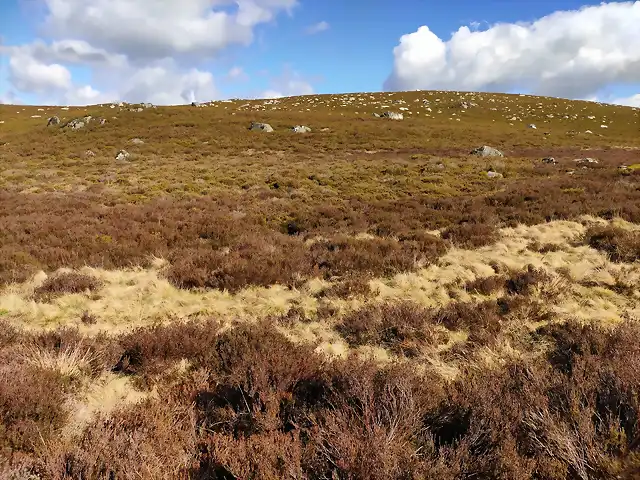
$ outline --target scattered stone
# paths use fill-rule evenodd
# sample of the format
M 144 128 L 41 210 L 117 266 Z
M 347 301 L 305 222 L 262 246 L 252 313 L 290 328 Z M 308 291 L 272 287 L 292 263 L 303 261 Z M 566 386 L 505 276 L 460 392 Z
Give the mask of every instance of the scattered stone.
M 552 164 L 554 165 L 558 163 L 554 157 L 546 157 L 542 159 L 542 162 L 546 164 Z
M 470 152 L 471 154 L 480 156 L 485 157 L 504 157 L 504 154 L 500 151 L 492 147 L 484 145 L 486 146 L 479 147 L 475 149 Z
M 155 106 L 153 104 L 149 103 L 144 103 L 142 106 L 146 109 L 151 108 L 155 108 Z
M 327 127 L 322 128 L 320 131 L 323 132 L 328 132 L 331 130 Z
M 126 161 L 129 159 L 130 155 L 126 150 L 120 150 L 116 156 L 115 159 L 118 161 Z
M 67 127 L 73 130 L 78 130 L 84 128 L 86 124 L 85 123 L 83 119 L 78 118 L 74 119 L 73 119 L 66 124 L 65 127 Z
M 130 140 L 130 143 L 137 145 L 140 145 L 145 143 L 142 139 L 138 138 L 134 138 Z
M 104 118 L 100 118 L 99 120 L 99 124 L 102 125 L 104 125 L 106 123 L 106 119 Z
M 403 120 L 403 115 L 404 114 L 396 112 L 388 111 L 383 113 L 379 116 L 382 118 L 387 118 L 393 120 Z
M 87 150 L 84 152 L 84 156 L 87 157 L 95 157 L 95 153 L 91 150 Z
M 249 130 L 256 131 L 273 132 L 274 130 L 269 123 L 265 123 L 251 122 L 251 124 L 249 128 Z
M 311 129 L 309 127 L 302 125 L 297 125 L 292 128 L 292 131 L 296 133 L 307 133 L 311 132 Z
M 587 157 L 588 158 L 582 158 L 576 159 L 573 161 L 579 164 L 597 164 L 599 163 L 598 159 Z
M 493 171 L 489 170 L 486 174 L 488 178 L 503 178 L 503 174 Z
M 53 116 L 48 119 L 47 126 L 58 125 L 60 124 L 60 118 L 57 116 Z
M 536 125 L 534 124 L 529 124 L 528 127 L 530 129 L 537 129 Z

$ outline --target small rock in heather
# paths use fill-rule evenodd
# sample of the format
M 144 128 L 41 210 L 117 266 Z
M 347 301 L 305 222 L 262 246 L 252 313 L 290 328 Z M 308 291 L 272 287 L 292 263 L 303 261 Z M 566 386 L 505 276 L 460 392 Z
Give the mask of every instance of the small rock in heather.
M 503 174 L 493 171 L 488 171 L 487 173 L 487 177 L 490 178 L 503 178 Z
M 137 145 L 143 144 L 145 143 L 142 139 L 138 138 L 134 138 L 130 140 L 130 143 Z
M 403 120 L 403 115 L 404 114 L 396 112 L 388 111 L 380 115 L 383 118 L 387 118 L 393 120 Z
M 266 123 L 252 122 L 249 128 L 249 130 L 256 131 L 273 132 L 274 130 L 271 126 L 270 124 Z
M 47 126 L 58 125 L 60 124 L 60 118 L 57 116 L 53 116 L 48 119 Z
M 554 157 L 546 157 L 542 159 L 542 162 L 546 164 L 556 164 L 558 163 Z
M 500 151 L 492 147 L 484 145 L 486 146 L 479 147 L 469 152 L 474 155 L 478 155 L 484 157 L 504 157 L 504 154 Z
M 126 150 L 120 150 L 117 154 L 115 158 L 119 161 L 125 161 L 129 159 L 130 155 Z
M 597 164 L 599 163 L 598 159 L 588 157 L 586 158 L 578 158 L 573 161 L 579 164 Z
M 72 130 L 78 130 L 84 128 L 86 124 L 84 120 L 79 118 L 75 118 L 77 119 L 73 119 L 66 124 L 65 127 L 67 127 L 71 129 Z
M 311 132 L 311 129 L 309 127 L 302 125 L 297 125 L 292 128 L 292 131 L 296 133 L 307 133 Z

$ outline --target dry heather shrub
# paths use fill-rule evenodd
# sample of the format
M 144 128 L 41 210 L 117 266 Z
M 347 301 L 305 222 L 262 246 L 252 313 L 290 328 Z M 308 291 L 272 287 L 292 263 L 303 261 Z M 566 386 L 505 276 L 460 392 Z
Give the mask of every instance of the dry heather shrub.
M 330 379 L 325 369 L 322 358 L 315 354 L 311 346 L 293 345 L 284 337 L 276 332 L 273 323 L 263 323 L 255 326 L 240 326 L 223 334 L 211 347 L 216 355 L 204 365 L 207 373 L 204 383 L 194 392 L 197 428 L 202 455 L 196 478 L 233 478 L 237 475 L 250 473 L 256 478 L 282 478 L 302 471 L 300 430 L 309 424 L 308 414 L 325 405 Z M 248 455 L 243 458 L 237 455 L 244 452 Z
M 0 458 L 18 460 L 24 455 L 40 452 L 45 445 L 63 425 L 67 416 L 64 406 L 66 383 L 60 374 L 50 369 L 45 369 L 14 361 L 0 366 Z
M 316 296 L 320 298 L 327 297 L 336 297 L 344 299 L 354 297 L 367 297 L 372 293 L 369 282 L 371 277 L 365 276 L 348 275 L 345 279 L 332 285 L 329 287 L 320 291 Z
M 59 328 L 55 330 L 32 334 L 24 337 L 22 352 L 26 360 L 33 364 L 56 371 L 70 379 L 80 378 L 83 374 L 92 377 L 100 374 L 109 363 L 109 356 L 111 341 L 103 335 L 98 335 L 92 338 L 87 338 L 80 334 L 77 329 L 69 328 Z
M 369 363 L 346 361 L 335 364 L 334 386 L 331 398 L 332 408 L 316 416 L 317 422 L 310 438 L 311 446 L 306 469 L 310 478 L 319 479 L 325 478 L 382 479 L 430 478 L 441 479 L 447 478 L 446 472 L 441 471 L 434 457 L 433 443 L 429 433 L 424 430 L 423 418 L 437 403 L 443 392 L 438 382 L 433 379 L 419 377 L 409 366 L 393 366 L 381 369 Z
M 505 326 L 517 321 L 520 325 L 523 322 L 535 322 L 551 319 L 551 313 L 538 301 L 531 297 L 518 295 L 514 296 L 509 295 L 495 300 L 488 300 L 481 302 L 453 302 L 444 307 L 430 311 L 431 323 L 439 324 L 451 331 L 465 330 L 469 335 L 465 344 L 459 344 L 448 352 L 450 355 L 468 354 L 467 347 L 489 346 L 494 344 L 503 331 Z
M 418 373 L 408 364 L 383 367 L 354 359 L 328 361 L 314 352 L 311 346 L 291 344 L 269 321 L 252 325 L 240 325 L 208 339 L 195 323 L 180 327 L 197 340 L 185 345 L 185 357 L 194 362 L 194 368 L 158 389 L 159 398 L 122 410 L 89 425 L 76 444 L 54 443 L 38 458 L 39 472 L 46 478 L 135 478 L 140 475 L 150 478 L 310 478 L 394 479 L 421 478 L 513 478 L 533 480 L 567 478 L 631 478 L 640 468 L 640 405 L 637 388 L 640 383 L 640 327 L 629 322 L 612 331 L 570 323 L 540 328 L 534 335 L 552 344 L 548 358 L 509 363 L 504 369 L 471 369 L 451 384 Z M 182 335 L 149 328 L 145 335 L 137 331 L 138 343 L 145 343 L 148 358 L 177 356 L 178 347 L 171 347 L 169 340 Z M 469 314 L 460 310 L 461 316 L 469 324 Z M 514 296 L 514 300 L 523 301 L 528 297 Z M 151 345 L 157 337 L 160 345 Z
M 501 313 L 496 301 L 486 300 L 488 301 L 478 303 L 472 302 L 454 302 L 438 310 L 431 312 L 432 320 L 434 323 L 442 325 L 450 331 L 464 330 L 470 332 L 469 343 L 484 345 L 492 343 L 495 339 L 502 329 L 502 320 Z
M 626 262 L 631 263 L 640 260 L 640 231 L 629 231 L 619 227 L 609 226 L 596 226 L 588 229 L 584 236 L 585 243 L 591 247 L 606 253 L 613 262 Z
M 34 299 L 39 302 L 49 302 L 59 296 L 76 293 L 83 293 L 87 291 L 94 291 L 100 288 L 101 282 L 93 276 L 74 272 L 65 272 L 50 276 L 45 280 L 43 284 L 37 287 L 34 291 Z
M 343 336 L 350 345 L 355 346 L 368 345 L 385 347 L 396 353 L 408 356 L 414 356 L 418 355 L 422 347 L 438 342 L 438 335 L 434 332 L 432 319 L 428 310 L 416 304 L 407 302 L 393 304 L 369 305 L 349 314 L 336 326 L 336 330 Z
M 69 479 L 74 478 L 107 480 L 116 478 L 129 479 L 139 478 L 162 479 L 186 479 L 197 454 L 195 446 L 195 432 L 191 407 L 176 405 L 169 397 L 162 400 L 149 400 L 123 408 L 105 419 L 98 419 L 86 428 L 79 439 L 71 444 L 61 443 L 53 446 L 47 456 L 40 460 L 38 470 L 45 478 L 58 479 Z
M 533 265 L 528 265 L 526 269 L 527 270 L 511 272 L 507 279 L 506 278 L 505 287 L 508 294 L 515 295 L 530 295 L 536 287 L 542 283 L 550 280 L 550 276 L 542 269 L 536 269 Z
M 503 289 L 505 282 L 505 277 L 500 275 L 492 275 L 494 276 L 478 278 L 472 281 L 467 282 L 464 286 L 465 291 L 472 293 L 476 293 L 487 296 Z
M 204 364 L 216 355 L 212 347 L 216 342 L 221 327 L 220 323 L 214 320 L 202 322 L 177 323 L 167 326 L 160 326 L 149 328 L 141 328 L 118 339 L 118 345 L 114 350 L 118 351 L 119 358 L 113 367 L 112 371 L 129 375 L 145 376 L 160 372 L 169 365 L 183 359 L 188 359 L 197 365 Z
M 528 245 L 528 249 L 535 252 L 543 254 L 554 252 L 562 250 L 562 245 L 554 243 L 541 243 L 537 241 L 533 241 Z
M 303 276 L 309 275 L 310 266 L 302 240 L 282 236 L 271 243 L 266 239 L 257 236 L 232 248 L 228 251 L 205 248 L 184 249 L 173 261 L 168 276 L 169 280 L 179 288 L 209 288 L 225 290 L 233 292 L 250 285 L 267 286 L 278 284 L 294 286 L 301 284 Z
M 554 326 L 551 333 L 562 340 L 555 347 L 562 352 L 570 345 L 583 345 L 579 348 L 571 347 L 569 356 L 552 351 L 553 367 L 542 359 L 526 365 L 518 363 L 511 364 L 505 370 L 473 372 L 456 381 L 448 390 L 440 406 L 425 416 L 426 426 L 433 434 L 438 453 L 456 475 L 481 478 L 545 478 L 630 478 L 625 475 L 640 468 L 640 422 L 640 407 L 637 390 L 639 380 L 637 326 L 624 326 L 612 334 L 602 330 L 587 331 L 587 341 L 580 337 L 586 332 L 581 328 L 570 324 L 563 326 Z
M 466 222 L 457 225 L 453 225 L 445 229 L 441 234 L 441 238 L 450 241 L 460 248 L 471 249 L 477 248 L 494 243 L 498 237 L 496 228 L 492 225 L 479 223 L 470 223 Z
M 419 264 L 427 264 L 432 262 L 444 253 L 445 249 L 444 242 L 437 237 L 425 234 L 421 235 L 416 234 L 402 236 L 397 240 L 389 238 L 360 239 L 344 236 L 337 236 L 330 240 L 315 242 L 310 248 L 310 255 L 315 268 L 327 278 L 358 273 L 368 274 L 375 276 L 390 275 L 415 268 Z

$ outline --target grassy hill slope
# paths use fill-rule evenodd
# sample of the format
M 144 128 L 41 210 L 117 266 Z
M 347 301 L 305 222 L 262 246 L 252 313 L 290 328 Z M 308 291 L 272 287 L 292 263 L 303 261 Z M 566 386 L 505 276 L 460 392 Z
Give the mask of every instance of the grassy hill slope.
M 0 105 L 0 380 L 0 459 L 8 478 L 299 478 L 318 479 L 501 478 L 505 479 L 630 478 L 640 475 L 640 326 L 640 110 L 630 108 L 533 96 L 446 92 L 407 92 L 308 96 L 269 100 L 233 100 L 194 106 L 158 107 L 125 104 L 67 108 Z M 504 155 L 486 158 L 471 151 L 486 144 Z M 248 131 L 252 121 L 270 123 L 275 132 Z M 404 114 L 403 121 L 376 117 L 387 110 Z M 85 127 L 74 130 L 67 122 L 88 116 Z M 293 133 L 295 124 L 311 127 L 311 133 Z M 46 125 L 56 115 L 61 124 Z

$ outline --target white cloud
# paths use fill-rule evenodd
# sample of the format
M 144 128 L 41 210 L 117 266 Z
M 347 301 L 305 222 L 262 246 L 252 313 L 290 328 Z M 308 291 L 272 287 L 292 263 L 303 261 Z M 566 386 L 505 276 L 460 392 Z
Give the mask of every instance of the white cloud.
M 297 0 L 148 0 L 44 0 L 47 8 L 46 31 L 57 38 L 74 38 L 86 41 L 98 48 L 125 54 L 131 60 L 157 59 L 185 54 L 212 55 L 232 44 L 248 45 L 253 40 L 253 29 L 256 25 L 271 21 L 280 11 L 289 11 L 297 5 Z M 237 4 L 236 10 L 230 10 L 227 6 Z
M 25 92 L 30 92 L 43 93 L 52 89 L 65 90 L 71 87 L 72 83 L 72 77 L 70 71 L 60 64 L 45 64 L 28 55 L 17 54 L 11 57 L 9 61 L 9 81 L 19 90 Z
M 11 91 L 2 94 L 0 94 L 0 104 L 4 104 L 19 105 L 23 103 L 16 93 Z
M 3 47 L 3 50 L 6 54 L 28 56 L 41 63 L 56 63 L 54 62 L 73 64 L 95 65 L 112 66 L 116 67 L 126 65 L 127 59 L 125 55 L 111 53 L 103 49 L 95 48 L 85 41 L 79 40 L 69 40 L 55 41 L 48 44 L 43 41 L 38 39 L 31 43 L 18 46 L 13 46 Z
M 330 26 L 326 21 L 322 21 L 318 23 L 310 26 L 305 29 L 305 32 L 310 35 L 316 34 L 327 30 L 331 27 Z
M 22 92 L 39 94 L 39 98 L 66 104 L 88 104 L 119 100 L 160 104 L 173 104 L 221 98 L 212 74 L 201 67 L 226 48 L 235 45 L 248 46 L 252 41 L 256 26 L 272 21 L 282 12 L 291 14 L 299 0 L 106 0 L 39 0 L 43 10 L 44 26 L 39 30 L 48 37 L 47 41 L 39 39 L 27 44 L 10 46 L 0 45 L 0 54 L 9 56 L 8 80 L 11 87 Z M 233 67 L 222 79 L 244 82 L 248 77 L 240 67 Z M 67 66 L 83 66 L 75 80 Z M 294 79 L 292 85 L 283 87 L 287 92 L 302 88 Z
M 619 105 L 630 106 L 640 108 L 640 93 L 624 98 L 618 98 L 611 101 L 610 103 Z
M 314 93 L 313 86 L 297 72 L 294 71 L 287 67 L 281 75 L 271 80 L 271 88 L 264 91 L 257 97 L 262 98 L 276 98 L 301 95 L 310 95 Z
M 89 85 L 85 85 L 83 86 L 69 89 L 62 97 L 63 101 L 59 102 L 67 105 L 76 106 L 92 105 L 113 102 L 117 100 L 118 98 L 117 94 L 111 93 L 104 93 L 96 89 Z
M 246 81 L 248 78 L 248 76 L 241 67 L 235 66 L 229 70 L 229 71 L 226 76 L 228 80 L 241 81 Z
M 473 31 L 467 27 L 461 27 L 445 42 L 426 26 L 401 37 L 399 45 L 394 48 L 394 69 L 383 87 L 389 90 L 428 89 L 510 91 L 516 89 L 529 91 L 537 94 L 570 97 L 586 97 L 613 83 L 640 83 L 640 1 L 633 2 L 605 3 L 572 11 L 559 11 L 530 23 L 496 24 L 483 31 Z
M 213 74 L 193 68 L 185 73 L 177 70 L 171 62 L 166 62 L 166 64 L 146 67 L 136 70 L 125 82 L 119 93 L 119 98 L 126 101 L 135 102 L 148 102 L 159 105 L 180 104 L 196 101 L 205 101 L 218 98 L 219 94 L 215 86 Z

